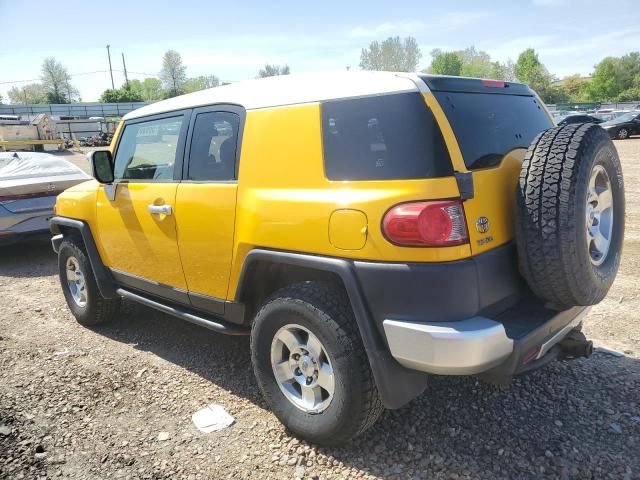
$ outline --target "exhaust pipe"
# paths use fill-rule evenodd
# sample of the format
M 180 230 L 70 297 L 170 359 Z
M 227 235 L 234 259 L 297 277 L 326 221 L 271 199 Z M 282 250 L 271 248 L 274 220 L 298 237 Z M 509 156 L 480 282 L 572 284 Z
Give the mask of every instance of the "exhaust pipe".
M 575 359 L 583 357 L 587 358 L 591 356 L 593 352 L 593 342 L 587 339 L 581 331 L 576 330 L 572 330 L 565 338 L 558 343 L 558 346 L 560 350 L 559 357 L 564 360 Z

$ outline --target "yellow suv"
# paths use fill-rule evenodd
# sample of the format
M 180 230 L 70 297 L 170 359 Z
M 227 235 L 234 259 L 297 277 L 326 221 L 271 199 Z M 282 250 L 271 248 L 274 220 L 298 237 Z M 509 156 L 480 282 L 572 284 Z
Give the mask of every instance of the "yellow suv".
M 619 266 L 624 224 L 623 180 L 615 147 L 601 128 L 590 124 L 556 127 L 540 99 L 526 85 L 499 81 L 385 72 L 348 72 L 286 76 L 231 84 L 148 105 L 125 116 L 108 150 L 89 154 L 95 179 L 69 189 L 59 196 L 51 225 L 63 292 L 74 316 L 86 326 L 116 318 L 123 297 L 221 333 L 251 335 L 251 355 L 257 382 L 270 408 L 294 434 L 321 444 L 341 444 L 374 424 L 383 408 L 399 408 L 424 390 L 430 374 L 475 375 L 500 382 L 556 359 L 590 355 L 591 345 L 579 331 L 586 307 L 603 299 Z

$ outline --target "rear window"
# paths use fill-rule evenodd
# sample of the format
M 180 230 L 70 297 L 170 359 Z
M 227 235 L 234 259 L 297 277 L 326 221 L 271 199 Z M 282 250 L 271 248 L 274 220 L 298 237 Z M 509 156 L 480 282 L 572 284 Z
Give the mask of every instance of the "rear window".
M 441 132 L 433 115 L 426 105 L 423 97 L 417 92 L 324 102 L 322 106 L 323 145 L 326 176 L 332 180 L 373 180 L 429 178 L 453 175 L 451 163 Z
M 545 110 L 534 96 L 508 95 L 488 93 L 448 92 L 440 91 L 434 93 L 445 113 L 452 127 L 462 152 L 467 169 L 475 169 L 489 167 L 499 164 L 504 155 L 515 148 L 527 148 L 538 133 L 553 126 Z

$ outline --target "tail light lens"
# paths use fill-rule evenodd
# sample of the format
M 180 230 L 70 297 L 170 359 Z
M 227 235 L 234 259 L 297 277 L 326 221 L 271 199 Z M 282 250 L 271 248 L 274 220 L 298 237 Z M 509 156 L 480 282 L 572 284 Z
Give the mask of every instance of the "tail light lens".
M 463 244 L 468 242 L 468 235 L 462 202 L 456 200 L 451 201 L 431 201 L 406 203 L 395 206 L 387 212 L 383 220 L 383 231 L 388 240 L 398 245 L 415 246 L 450 246 Z

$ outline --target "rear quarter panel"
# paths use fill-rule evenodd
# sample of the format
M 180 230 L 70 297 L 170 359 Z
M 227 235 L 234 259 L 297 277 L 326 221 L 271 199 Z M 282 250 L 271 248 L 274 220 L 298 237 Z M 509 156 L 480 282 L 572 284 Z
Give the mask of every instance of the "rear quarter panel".
M 460 196 L 454 177 L 432 179 L 369 181 L 330 181 L 325 177 L 322 147 L 320 103 L 248 111 L 244 130 L 239 173 L 235 237 L 229 297 L 233 298 L 244 259 L 251 248 L 258 247 L 355 259 L 396 262 L 454 261 L 471 255 L 469 245 L 440 248 L 397 247 L 385 239 L 381 229 L 382 218 L 389 208 L 399 203 L 417 200 L 451 198 Z M 329 220 L 333 212 L 340 209 L 351 209 L 363 212 L 367 219 L 365 245 L 360 249 L 348 250 L 335 247 L 329 239 Z

